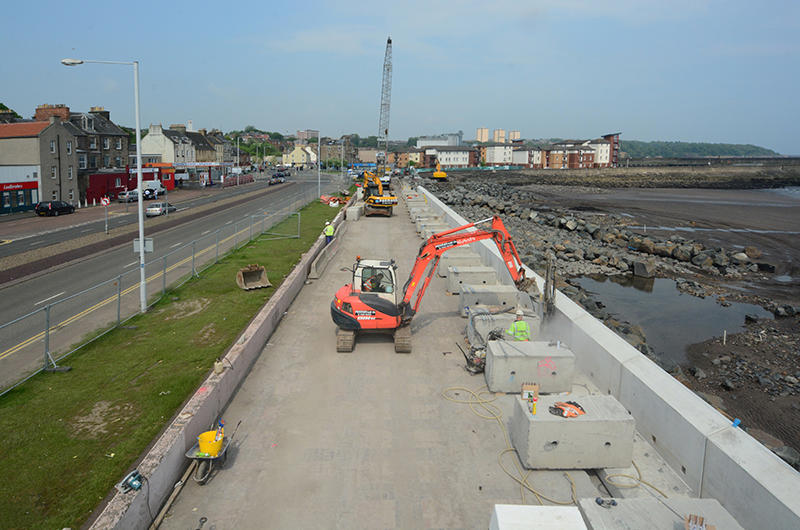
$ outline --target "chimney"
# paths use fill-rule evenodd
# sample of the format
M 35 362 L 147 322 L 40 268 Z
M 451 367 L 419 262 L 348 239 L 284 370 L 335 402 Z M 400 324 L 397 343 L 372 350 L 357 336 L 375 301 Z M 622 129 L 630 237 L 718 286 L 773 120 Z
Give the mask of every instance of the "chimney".
M 191 120 L 187 120 L 186 131 L 189 132 L 195 132 L 193 126 L 193 121 Z
M 201 135 L 206 136 L 207 134 L 207 130 L 204 128 L 202 128 L 198 131 Z
M 12 123 L 17 120 L 15 120 L 14 111 L 10 109 L 6 110 L 0 110 L 0 123 Z
M 49 105 L 51 104 L 42 104 L 37 107 L 34 117 L 34 121 L 49 121 L 49 118 L 53 116 L 57 117 L 63 121 L 68 121 L 70 114 L 70 108 L 63 104 Z
M 94 106 L 90 108 L 90 113 L 100 115 L 104 117 L 106 119 L 110 121 L 110 111 L 106 111 L 103 106 Z
M 170 129 L 174 131 L 178 131 L 184 133 L 185 133 L 187 129 L 185 125 L 183 124 L 171 124 L 169 128 Z

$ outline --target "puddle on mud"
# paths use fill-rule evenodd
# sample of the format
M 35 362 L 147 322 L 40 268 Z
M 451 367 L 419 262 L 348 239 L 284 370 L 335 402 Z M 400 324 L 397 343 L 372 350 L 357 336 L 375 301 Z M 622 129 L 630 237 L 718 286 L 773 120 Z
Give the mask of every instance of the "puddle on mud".
M 643 330 L 648 344 L 655 350 L 656 356 L 668 365 L 687 363 L 686 347 L 722 335 L 725 329 L 730 335 L 744 329 L 745 315 L 752 315 L 761 318 L 773 318 L 772 314 L 761 307 L 753 304 L 733 303 L 728 307 L 721 306 L 713 296 L 699 298 L 679 291 L 674 280 L 662 278 L 648 279 L 624 277 L 605 278 L 601 277 L 583 277 L 572 280 L 591 295 L 593 299 L 604 303 L 606 311 L 616 319 L 640 325 Z

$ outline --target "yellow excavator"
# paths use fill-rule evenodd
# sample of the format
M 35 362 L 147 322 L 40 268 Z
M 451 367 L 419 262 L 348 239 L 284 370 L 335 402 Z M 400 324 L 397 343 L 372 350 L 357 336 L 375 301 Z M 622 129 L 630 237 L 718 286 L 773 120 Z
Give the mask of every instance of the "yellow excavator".
M 441 167 L 439 162 L 437 158 L 436 167 L 436 171 L 432 173 L 432 178 L 437 181 L 447 181 L 447 173 L 441 170 Z
M 364 176 L 362 188 L 363 189 L 365 205 L 365 215 L 370 216 L 375 215 L 392 216 L 393 206 L 399 203 L 396 196 L 390 195 L 384 195 L 383 185 L 380 179 L 375 173 L 364 171 Z

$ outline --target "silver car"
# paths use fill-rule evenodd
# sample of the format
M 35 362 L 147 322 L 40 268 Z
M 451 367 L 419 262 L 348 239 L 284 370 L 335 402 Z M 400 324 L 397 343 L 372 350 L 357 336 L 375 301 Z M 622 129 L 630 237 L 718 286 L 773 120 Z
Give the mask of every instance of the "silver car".
M 149 204 L 145 211 L 145 215 L 149 217 L 163 215 L 177 211 L 177 208 L 173 205 L 169 203 L 165 202 L 157 202 Z

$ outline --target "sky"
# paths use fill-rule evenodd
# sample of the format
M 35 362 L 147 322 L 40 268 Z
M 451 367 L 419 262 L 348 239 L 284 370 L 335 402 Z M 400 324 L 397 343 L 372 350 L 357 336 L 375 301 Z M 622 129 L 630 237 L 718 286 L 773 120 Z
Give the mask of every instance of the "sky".
M 520 131 L 523 138 L 590 138 L 621 131 L 623 140 L 670 140 L 753 144 L 800 156 L 800 1 L 613 0 L 374 1 L 207 1 L 69 2 L 6 2 L 0 40 L 0 101 L 29 119 L 41 103 L 65 104 L 77 112 L 101 105 L 111 112 L 112 121 L 127 126 L 135 125 L 132 67 L 121 65 L 86 64 L 72 68 L 59 64 L 62 57 L 140 62 L 141 126 L 193 122 L 195 128 L 243 129 L 246 125 L 287 134 L 303 129 L 319 129 L 324 137 L 345 134 L 377 135 L 386 37 L 393 40 L 393 78 L 389 137 L 393 139 L 463 130 L 465 140 L 474 139 L 477 126 Z

